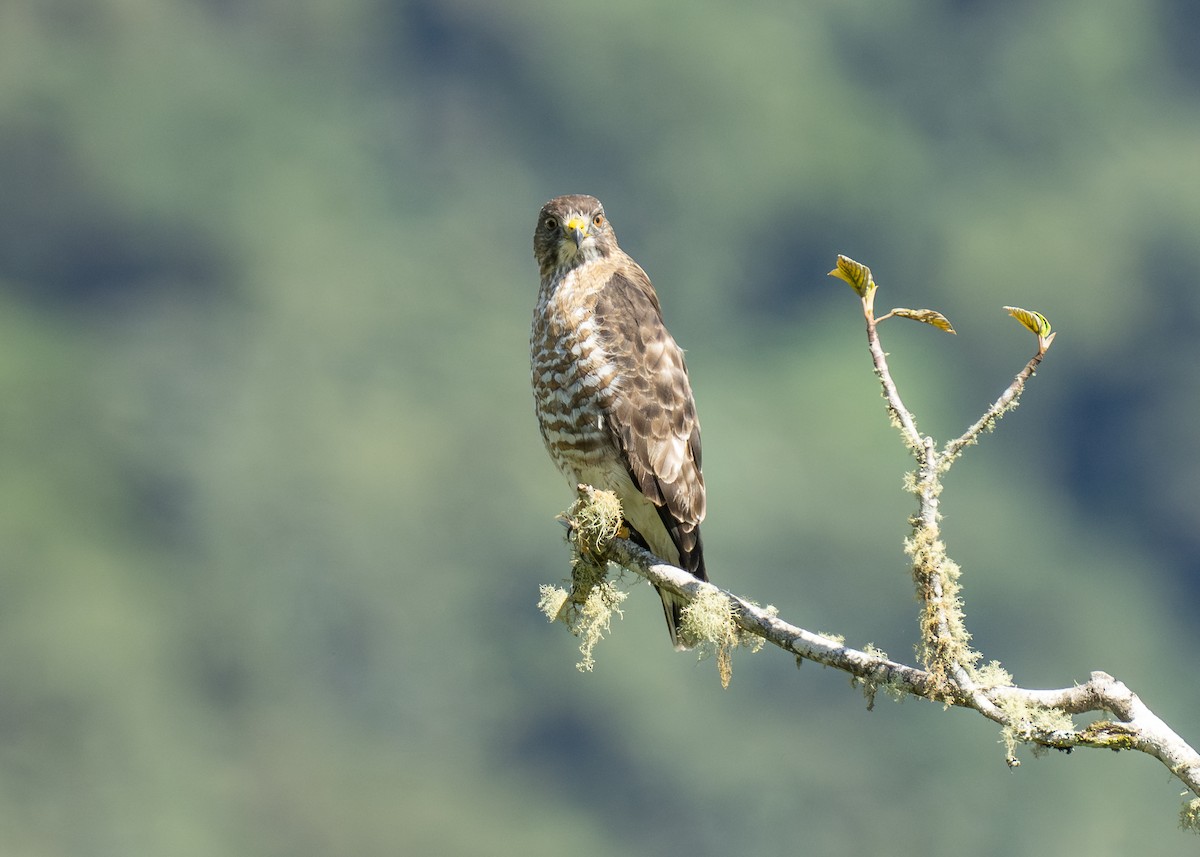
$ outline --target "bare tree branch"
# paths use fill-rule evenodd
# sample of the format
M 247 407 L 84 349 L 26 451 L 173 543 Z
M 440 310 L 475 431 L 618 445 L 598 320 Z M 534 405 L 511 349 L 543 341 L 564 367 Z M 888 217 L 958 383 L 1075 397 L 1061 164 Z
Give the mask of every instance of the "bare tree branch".
M 797 657 L 844 671 L 859 680 L 871 691 L 882 688 L 892 695 L 910 695 L 978 711 L 1008 730 L 1015 741 L 1063 750 L 1081 747 L 1141 751 L 1158 759 L 1195 795 L 1200 798 L 1200 754 L 1144 704 L 1124 683 L 1101 671 L 1093 672 L 1087 683 L 1059 689 L 1028 689 L 1012 686 L 964 687 L 947 699 L 943 688 L 928 671 L 845 645 L 838 640 L 797 627 L 744 598 L 697 579 L 688 572 L 665 563 L 630 540 L 617 538 L 607 549 L 608 560 L 690 600 L 714 588 L 732 603 L 734 621 L 741 630 L 760 638 Z M 1076 728 L 1069 717 L 1091 712 L 1111 714 L 1114 719 L 1101 719 Z
M 975 444 L 981 434 L 992 430 L 1000 418 L 1011 409 L 1015 408 L 1020 394 L 1026 382 L 1034 375 L 1046 352 L 1040 349 L 1030 360 L 1009 386 L 976 423 L 969 427 L 965 433 L 947 444 L 941 455 L 943 470 L 947 469 L 962 453 L 966 446 Z
M 892 317 L 914 319 L 953 333 L 949 320 L 934 310 L 895 310 L 875 319 L 874 301 L 878 288 L 868 267 L 840 255 L 833 275 L 849 283 L 861 299 L 869 351 L 890 417 L 917 464 L 906 485 L 918 502 L 904 550 L 911 558 L 913 581 L 920 604 L 918 667 L 893 661 L 878 651 L 853 649 L 834 638 L 805 630 L 780 619 L 773 608 L 764 608 L 666 563 L 620 535 L 621 512 L 613 494 L 580 485 L 580 499 L 566 517 L 575 556 L 572 593 L 543 591 L 543 609 L 551 619 L 562 619 L 584 638 L 582 669 L 591 669 L 591 652 L 620 601 L 605 577 L 611 561 L 686 599 L 684 625 L 696 618 L 690 637 L 715 649 L 723 684 L 729 684 L 731 649 L 752 639 L 766 641 L 796 656 L 847 672 L 862 684 L 872 704 L 878 689 L 896 697 L 910 695 L 976 711 L 1000 725 L 1009 766 L 1018 766 L 1014 748 L 1019 743 L 1062 750 L 1084 747 L 1140 751 L 1160 760 L 1195 796 L 1181 811 L 1182 826 L 1200 834 L 1200 754 L 1144 704 L 1125 684 L 1098 670 L 1083 684 L 1055 690 L 1018 688 L 996 662 L 980 668 L 981 655 L 970 647 L 959 584 L 961 570 L 949 557 L 941 539 L 939 503 L 943 477 L 957 458 L 1014 406 L 1055 338 L 1047 319 L 1038 312 L 1007 306 L 1008 312 L 1037 337 L 1037 352 L 981 418 L 939 452 L 933 438 L 921 434 L 892 377 L 878 331 L 879 322 Z M 1071 718 L 1094 712 L 1104 716 L 1080 725 Z

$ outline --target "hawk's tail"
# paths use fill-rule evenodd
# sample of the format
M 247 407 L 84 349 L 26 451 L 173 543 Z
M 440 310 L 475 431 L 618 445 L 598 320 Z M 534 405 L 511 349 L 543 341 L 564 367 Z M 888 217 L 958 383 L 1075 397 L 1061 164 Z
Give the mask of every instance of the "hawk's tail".
M 684 651 L 693 647 L 694 643 L 681 637 L 680 630 L 682 623 L 682 610 L 685 605 L 684 601 L 674 594 L 664 589 L 657 589 L 662 601 L 666 621 L 670 635 L 672 644 L 677 651 Z
M 677 651 L 684 651 L 693 647 L 696 643 L 681 634 L 682 620 L 682 611 L 687 602 L 675 594 L 663 589 L 657 589 L 663 604 L 664 613 L 672 644 Z M 698 527 L 693 527 L 689 533 L 688 546 L 690 550 L 681 550 L 680 566 L 702 581 L 708 581 L 703 555 L 703 548 Z
M 694 525 L 686 529 L 678 525 L 673 529 L 669 528 L 668 532 L 680 554 L 679 566 L 702 581 L 708 581 L 703 554 L 703 547 L 699 527 Z M 658 589 L 663 606 L 666 621 L 672 644 L 677 651 L 684 651 L 693 647 L 694 643 L 681 634 L 683 608 L 687 605 L 686 600 L 664 589 Z M 633 541 L 653 552 L 646 540 L 626 519 L 625 523 Z

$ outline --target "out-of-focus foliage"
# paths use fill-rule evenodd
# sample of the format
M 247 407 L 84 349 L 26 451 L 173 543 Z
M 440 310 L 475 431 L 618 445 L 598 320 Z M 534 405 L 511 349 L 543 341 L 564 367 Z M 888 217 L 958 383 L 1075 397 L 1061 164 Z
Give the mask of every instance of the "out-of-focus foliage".
M 0 7 L 0 822 L 4 853 L 201 855 L 902 853 L 1189 854 L 1195 843 L 1174 830 L 1177 787 L 1148 760 L 1097 754 L 1042 759 L 1009 773 L 989 723 L 915 702 L 866 710 L 841 677 L 767 653 L 736 658 L 732 688 L 721 691 L 714 668 L 669 651 L 654 596 L 639 586 L 590 675 L 577 674 L 575 642 L 536 612 L 538 585 L 565 577 L 567 553 L 552 517 L 571 500 L 540 447 L 528 394 L 527 331 L 536 285 L 529 242 L 538 205 L 559 192 L 601 196 L 627 249 L 650 271 L 691 367 L 705 431 L 711 576 L 802 624 L 909 658 L 916 614 L 900 547 L 910 503 L 900 490 L 904 451 L 888 428 L 863 346 L 857 301 L 823 276 L 840 252 L 870 262 L 887 305 L 933 306 L 956 320 L 957 339 L 905 324 L 884 329 L 894 369 L 926 432 L 957 435 L 1030 357 L 1031 343 L 997 312 L 1003 304 L 1038 307 L 1062 334 L 1016 413 L 954 470 L 943 503 L 949 550 L 960 562 L 974 644 L 1029 686 L 1066 684 L 1102 667 L 1124 679 L 1192 740 L 1200 739 L 1195 578 L 1200 547 L 1200 370 L 1193 341 L 1200 309 L 1200 117 L 1199 16 L 1187 2 L 728 2 L 567 4 L 528 0 L 304 0 L 9 0 Z

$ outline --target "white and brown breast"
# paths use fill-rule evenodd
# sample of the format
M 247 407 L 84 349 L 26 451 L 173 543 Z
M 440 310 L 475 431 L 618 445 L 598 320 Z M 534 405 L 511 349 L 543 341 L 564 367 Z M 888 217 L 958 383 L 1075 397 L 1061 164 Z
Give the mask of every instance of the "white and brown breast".
M 583 481 L 584 472 L 608 466 L 618 457 L 619 452 L 604 417 L 613 407 L 619 381 L 618 367 L 611 361 L 602 341 L 594 311 L 598 290 L 590 278 L 580 281 L 577 270 L 571 270 L 543 285 L 535 311 L 531 339 L 531 358 L 535 408 L 542 435 L 551 458 L 569 480 Z

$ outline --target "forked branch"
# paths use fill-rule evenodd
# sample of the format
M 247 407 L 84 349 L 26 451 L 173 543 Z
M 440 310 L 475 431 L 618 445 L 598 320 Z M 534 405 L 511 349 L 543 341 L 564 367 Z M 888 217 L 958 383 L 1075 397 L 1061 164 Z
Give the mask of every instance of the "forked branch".
M 618 538 L 602 547 L 603 553 L 595 559 L 613 563 L 691 601 L 716 593 L 728 601 L 733 622 L 742 633 L 761 639 L 802 660 L 811 661 L 848 673 L 860 684 L 872 705 L 879 690 L 894 698 L 913 696 L 957 707 L 972 709 L 1002 726 L 1009 766 L 1020 766 L 1013 752 L 1017 743 L 1065 751 L 1080 747 L 1139 751 L 1158 759 L 1195 797 L 1181 809 L 1183 825 L 1199 833 L 1196 820 L 1200 812 L 1200 754 L 1122 682 L 1101 671 L 1093 672 L 1086 682 L 1059 689 L 1029 689 L 1010 685 L 1011 678 L 995 664 L 971 671 L 970 679 L 961 681 L 957 670 L 948 682 L 930 670 L 898 662 L 877 651 L 855 649 L 834 638 L 803 629 L 778 616 L 774 609 L 763 607 L 668 564 L 628 539 Z M 1072 717 L 1096 712 L 1103 716 L 1077 726 Z
M 1086 683 L 1055 690 L 1020 689 L 996 661 L 981 667 L 982 656 L 970 647 L 959 583 L 961 570 L 949 557 L 940 535 L 939 500 L 943 477 L 962 454 L 1015 406 L 1056 336 L 1042 314 L 1014 307 L 1004 308 L 1037 337 L 1037 352 L 984 414 L 963 433 L 939 450 L 933 438 L 921 434 L 892 377 L 878 327 L 890 318 L 907 318 L 954 334 L 948 319 L 934 310 L 895 309 L 876 319 L 873 307 L 878 288 L 868 267 L 840 255 L 832 275 L 849 283 L 861 300 L 871 358 L 890 417 L 917 463 L 907 483 L 918 503 L 904 548 L 912 560 L 913 579 L 920 605 L 918 667 L 894 661 L 875 649 L 856 650 L 831 637 L 805 630 L 781 619 L 773 608 L 764 608 L 666 563 L 620 535 L 620 508 L 611 494 L 581 486 L 580 500 L 567 516 L 575 558 L 572 593 L 543 586 L 542 608 L 551 619 L 562 619 L 585 639 L 580 669 L 591 669 L 591 652 L 619 602 L 605 576 L 611 562 L 687 599 L 685 623 L 692 621 L 690 637 L 716 653 L 723 683 L 728 684 L 732 649 L 751 640 L 768 642 L 797 657 L 847 672 L 862 685 L 871 703 L 880 689 L 897 698 L 909 695 L 973 710 L 1001 725 L 1008 765 L 1019 766 L 1014 750 L 1018 743 L 1067 751 L 1077 747 L 1140 751 L 1159 759 L 1194 795 L 1180 813 L 1183 826 L 1200 834 L 1200 754 L 1144 704 L 1126 685 L 1104 672 L 1093 672 Z M 1073 717 L 1096 712 L 1102 716 L 1077 725 Z

